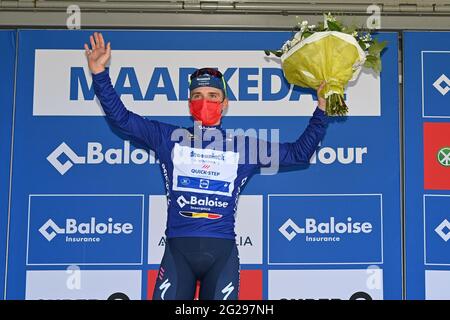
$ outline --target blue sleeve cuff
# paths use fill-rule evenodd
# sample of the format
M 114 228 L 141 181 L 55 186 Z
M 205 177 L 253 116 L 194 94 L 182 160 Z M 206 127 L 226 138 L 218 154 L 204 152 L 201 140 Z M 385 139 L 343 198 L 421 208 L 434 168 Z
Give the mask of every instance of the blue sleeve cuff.
M 320 106 L 317 106 L 315 111 L 313 112 L 321 115 L 326 115 L 325 111 L 323 111 L 323 110 L 318 107 Z
M 329 116 L 327 115 L 325 111 L 322 110 L 317 106 L 313 114 L 313 118 L 317 119 L 324 124 L 328 124 L 329 120 Z
M 102 80 L 108 77 L 109 77 L 109 68 L 105 68 L 105 70 L 99 73 L 95 74 L 91 73 L 93 80 Z

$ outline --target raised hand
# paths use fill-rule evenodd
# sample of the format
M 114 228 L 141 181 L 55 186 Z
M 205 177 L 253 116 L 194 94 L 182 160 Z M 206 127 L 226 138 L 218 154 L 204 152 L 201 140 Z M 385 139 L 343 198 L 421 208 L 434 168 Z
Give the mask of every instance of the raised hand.
M 88 65 L 91 72 L 95 74 L 99 73 L 105 70 L 107 64 L 111 56 L 111 46 L 109 41 L 105 48 L 105 43 L 103 37 L 101 33 L 96 32 L 92 35 L 90 37 L 91 50 L 85 42 L 84 46 L 85 50 L 88 61 Z
M 320 93 L 325 85 L 326 83 L 325 79 L 321 84 L 317 90 L 318 104 L 319 108 L 324 111 L 325 111 L 326 107 L 326 99 L 320 95 Z

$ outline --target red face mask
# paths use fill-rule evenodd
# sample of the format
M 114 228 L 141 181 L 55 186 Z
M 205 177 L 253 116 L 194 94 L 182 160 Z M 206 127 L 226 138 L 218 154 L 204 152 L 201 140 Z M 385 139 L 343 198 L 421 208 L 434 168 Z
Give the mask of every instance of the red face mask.
M 204 99 L 197 100 L 190 100 L 189 105 L 190 111 L 193 117 L 197 121 L 201 121 L 203 125 L 210 126 L 215 124 L 221 119 L 222 113 L 221 102 L 217 101 L 211 101 Z

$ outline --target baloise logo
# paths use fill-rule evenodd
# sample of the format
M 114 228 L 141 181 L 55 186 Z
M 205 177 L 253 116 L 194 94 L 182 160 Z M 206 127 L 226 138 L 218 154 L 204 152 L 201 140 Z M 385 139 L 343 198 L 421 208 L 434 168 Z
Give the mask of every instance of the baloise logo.
M 116 164 L 128 164 L 131 162 L 135 164 L 141 164 L 148 163 L 153 164 L 156 162 L 152 151 L 147 151 L 143 149 L 136 149 L 131 152 L 130 141 L 125 140 L 122 148 L 118 149 L 111 148 L 104 151 L 101 143 L 97 142 L 88 142 L 86 156 L 79 156 L 64 142 L 59 145 L 47 158 L 47 159 L 58 172 L 63 175 L 76 164 L 89 164 L 93 165 L 105 163 L 113 165 Z M 64 154 L 68 159 L 64 162 L 59 158 Z
M 450 92 L 450 79 L 444 74 L 442 74 L 433 84 L 434 88 L 438 91 L 444 96 L 446 95 L 449 90 Z
M 177 202 L 180 208 L 184 208 L 186 205 L 190 205 L 190 208 L 196 211 L 179 211 L 179 214 L 187 218 L 200 218 L 213 219 L 213 220 L 222 218 L 222 214 L 211 212 L 211 208 L 225 208 L 228 206 L 228 202 L 223 201 L 219 201 L 218 198 L 212 199 L 208 197 L 203 198 L 199 198 L 195 196 L 191 196 L 189 200 L 182 195 L 177 198 Z M 202 212 L 197 212 L 198 209 Z
M 450 239 L 450 222 L 446 219 L 445 219 L 435 228 L 435 232 L 446 242 Z
M 228 208 L 229 203 L 225 201 L 220 201 L 216 198 L 212 199 L 207 196 L 203 198 L 202 198 L 195 196 L 190 196 L 189 200 L 187 199 L 182 195 L 177 198 L 177 202 L 180 208 L 182 208 L 188 205 L 202 207 Z
M 51 219 L 47 220 L 39 229 L 39 231 L 46 240 L 50 242 L 58 235 L 66 235 L 65 242 L 101 242 L 100 235 L 108 235 L 131 234 L 133 231 L 133 225 L 130 223 L 114 223 L 112 218 L 108 219 L 107 223 L 98 223 L 95 217 L 92 217 L 89 222 L 79 223 L 76 219 L 68 218 L 65 221 L 65 225 L 64 229 L 59 226 Z
M 367 234 L 371 233 L 373 228 L 371 222 L 353 222 L 351 217 L 348 217 L 346 222 L 336 222 L 335 217 L 330 217 L 328 222 L 319 222 L 313 218 L 306 218 L 304 223 L 305 227 L 299 227 L 290 217 L 279 229 L 280 233 L 289 241 L 295 238 L 297 234 L 306 234 L 306 242 L 316 242 L 341 241 L 339 235 L 350 234 L 360 234 L 362 233 Z

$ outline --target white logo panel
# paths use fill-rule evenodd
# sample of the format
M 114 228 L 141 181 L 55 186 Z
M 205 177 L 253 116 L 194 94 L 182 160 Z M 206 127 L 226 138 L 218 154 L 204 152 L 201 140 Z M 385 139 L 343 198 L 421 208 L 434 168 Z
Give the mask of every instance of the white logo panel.
M 215 66 L 225 73 L 228 68 L 232 72 L 227 82 L 234 95 L 239 99 L 239 88 L 249 94 L 258 95 L 254 100 L 232 101 L 230 105 L 239 104 L 239 106 L 229 108 L 226 115 L 235 116 L 310 116 L 318 104 L 310 94 L 302 94 L 299 100 L 290 101 L 293 91 L 291 86 L 288 93 L 278 101 L 264 100 L 262 90 L 270 87 L 271 93 L 280 92 L 282 78 L 265 72 L 280 68 L 279 60 L 267 58 L 261 50 L 229 51 L 210 50 L 206 52 L 202 50 L 195 51 L 189 50 L 113 50 L 113 62 L 110 67 L 110 74 L 114 86 L 123 66 L 134 71 L 137 83 L 132 83 L 127 76 L 124 85 L 134 87 L 133 91 L 144 97 L 150 85 L 155 66 L 167 66 L 169 81 L 160 77 L 158 85 L 169 87 L 175 91 L 176 100 L 168 100 L 166 95 L 157 94 L 153 99 L 135 99 L 130 93 L 120 96 L 125 105 L 133 112 L 146 116 L 189 116 L 187 101 L 179 101 L 180 75 L 180 68 L 194 68 L 205 65 Z M 92 98 L 92 78 L 87 66 L 84 50 L 69 50 L 37 49 L 35 53 L 35 67 L 33 115 L 76 116 L 105 115 L 97 100 Z M 349 83 L 346 92 L 346 103 L 351 106 L 348 116 L 380 116 L 380 77 L 368 70 L 363 70 L 356 81 Z M 82 75 L 73 76 L 73 68 L 83 69 Z M 257 72 L 248 75 L 248 67 Z M 249 81 L 256 84 L 248 85 Z M 240 84 L 240 79 L 246 83 Z M 89 95 L 89 99 L 84 98 Z
M 236 241 L 238 245 L 240 260 L 241 264 L 262 264 L 262 213 L 262 195 L 240 195 L 236 215 L 236 225 L 235 230 L 237 234 Z M 164 253 L 165 243 L 165 232 L 167 217 L 167 202 L 165 196 L 157 195 L 153 195 L 149 197 L 149 229 L 148 264 L 160 264 L 162 258 Z
M 383 299 L 383 273 L 381 268 L 374 266 L 367 269 L 343 270 L 269 270 L 269 278 L 268 282 L 269 288 L 268 297 L 273 300 L 286 299 L 333 299 L 352 300 L 367 299 L 378 300 Z
M 55 300 L 64 299 L 83 300 L 87 299 L 112 300 L 141 300 L 141 271 L 133 270 L 81 270 L 77 267 L 71 268 L 67 270 L 26 271 L 26 300 L 39 300 L 44 299 Z
M 450 270 L 425 270 L 425 296 L 426 300 L 450 300 Z

